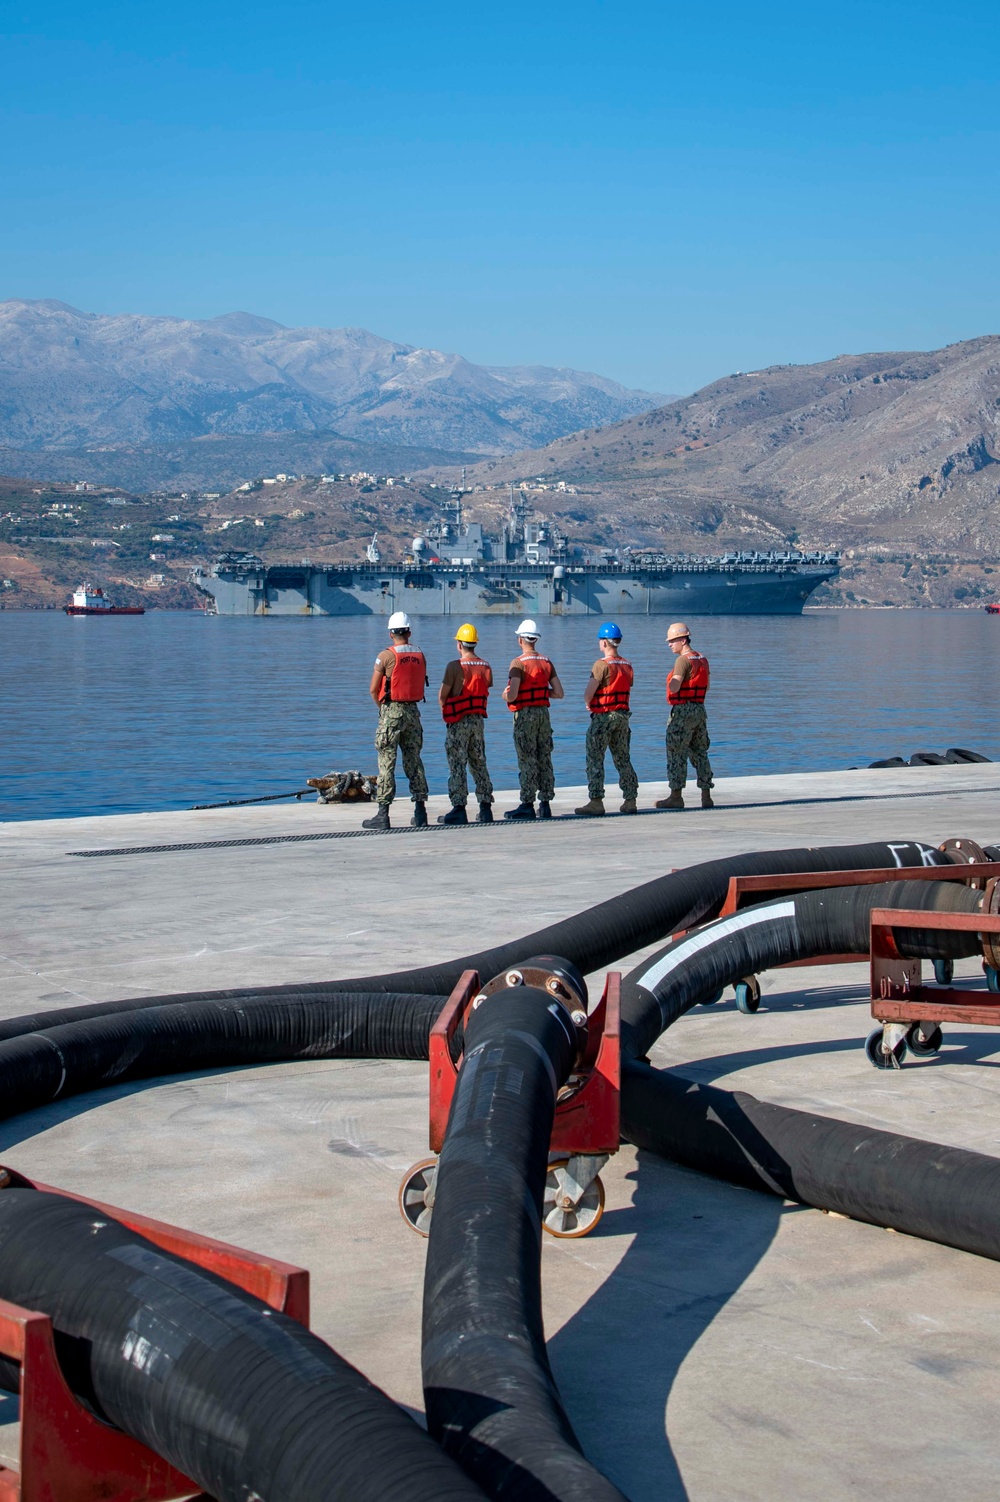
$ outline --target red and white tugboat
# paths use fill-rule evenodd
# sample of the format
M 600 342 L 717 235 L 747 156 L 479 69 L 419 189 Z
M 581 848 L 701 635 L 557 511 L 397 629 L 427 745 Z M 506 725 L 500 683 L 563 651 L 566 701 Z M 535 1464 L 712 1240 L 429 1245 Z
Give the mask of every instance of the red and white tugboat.
M 68 615 L 96 616 L 113 615 L 141 615 L 145 613 L 144 607 L 121 607 L 113 605 L 101 588 L 85 584 L 74 592 L 72 603 L 63 608 Z

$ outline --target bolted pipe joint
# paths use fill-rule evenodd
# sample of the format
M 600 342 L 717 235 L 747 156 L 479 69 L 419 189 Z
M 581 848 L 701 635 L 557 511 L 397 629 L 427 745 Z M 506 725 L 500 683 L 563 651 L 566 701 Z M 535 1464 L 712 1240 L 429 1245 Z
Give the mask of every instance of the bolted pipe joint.
M 499 996 L 508 999 L 525 988 L 532 988 L 544 993 L 550 1001 L 556 1001 L 571 1023 L 575 1040 L 575 1062 L 579 1062 L 585 1054 L 588 1040 L 588 994 L 585 978 L 573 962 L 556 955 L 538 955 L 498 974 L 483 987 L 472 1002 L 472 1010 L 477 1011 L 490 996 Z

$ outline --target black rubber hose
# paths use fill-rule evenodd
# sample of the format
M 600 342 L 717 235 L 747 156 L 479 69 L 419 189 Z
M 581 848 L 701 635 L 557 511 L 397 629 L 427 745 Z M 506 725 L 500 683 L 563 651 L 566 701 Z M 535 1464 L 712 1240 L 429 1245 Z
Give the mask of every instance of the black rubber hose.
M 476 969 L 482 977 L 491 977 L 536 953 L 564 954 L 585 974 L 604 967 L 675 932 L 714 916 L 722 905 L 731 876 L 842 869 L 853 870 L 950 864 L 950 858 L 922 841 L 899 841 L 749 853 L 701 864 L 659 877 L 526 937 L 442 964 L 356 979 L 219 989 L 133 998 L 38 1012 L 0 1022 L 0 1040 L 74 1021 L 138 1011 L 180 1002 L 326 997 L 342 992 L 410 992 L 448 996 L 464 969 Z
M 241 1007 L 272 1006 L 276 1017 L 283 1008 L 295 1009 L 301 1006 L 325 1006 L 329 1017 L 339 1016 L 342 1002 L 354 1009 L 359 1020 L 356 1026 L 377 1028 L 371 1035 L 373 1049 L 380 1047 L 373 1000 L 388 1001 L 389 1014 L 403 1027 L 402 1015 L 414 1005 L 418 1010 L 431 1001 L 440 1012 L 444 998 L 439 995 L 432 997 L 407 989 L 399 993 L 387 992 L 377 993 L 365 988 L 351 992 L 339 983 L 320 982 L 175 993 L 80 1005 L 35 1012 L 0 1020 L 0 1043 L 32 1033 L 43 1033 L 71 1023 L 87 1024 L 97 1019 L 122 1017 L 177 1006 L 214 1006 Z M 391 1055 L 385 1057 L 426 1057 L 426 1043 L 423 1053 Z M 374 1051 L 369 1054 L 356 1056 L 379 1057 Z
M 219 1502 L 418 1502 L 466 1501 L 484 1494 L 416 1423 L 316 1336 L 220 1278 L 189 1265 L 85 1205 L 61 1196 L 14 1188 L 0 1192 L 0 1285 L 6 1298 L 52 1317 L 60 1362 L 71 1386 L 102 1417 L 164 1457 Z
M 866 953 L 869 946 L 869 920 L 873 907 L 900 907 L 933 911 L 976 912 L 981 906 L 984 895 L 957 882 L 904 882 L 815 890 L 761 904 L 701 927 L 657 951 L 622 980 L 622 1054 L 641 1058 L 667 1027 L 692 1006 L 742 978 L 793 961 L 830 953 Z M 975 933 L 897 931 L 899 952 L 910 957 L 956 958 L 981 952 Z
M 622 1134 L 634 1145 L 696 1170 L 739 1184 L 1000 1261 L 1000 1159 L 760 1101 L 745 1092 L 732 1092 L 688 1080 L 673 1072 L 627 1060 L 622 1077 Z
M 622 1494 L 586 1462 L 564 1410 L 548 1363 L 542 1321 L 540 1274 L 541 1213 L 557 1090 L 567 1077 L 577 1051 L 573 1029 L 562 1007 L 540 990 L 520 988 L 489 997 L 472 1015 L 438 1170 L 425 1276 L 423 1331 L 424 1391 L 429 1432 L 491 1496 L 526 1502 L 622 1502 Z
M 334 1049 L 352 1054 L 390 1051 L 390 1056 L 422 1057 L 428 1029 L 441 999 L 437 996 L 387 997 L 382 979 L 370 1000 L 347 996 L 335 1020 L 321 1014 L 311 1032 L 306 1014 L 317 1008 L 317 999 L 338 996 L 328 985 L 259 988 L 251 1001 L 244 992 L 181 1002 L 179 1006 L 156 1007 L 154 998 L 143 998 L 137 1006 L 88 1007 L 89 1019 L 66 1022 L 67 1012 L 55 1013 L 57 1036 L 10 1037 L 5 1047 L 14 1084 L 21 1073 L 20 1098 L 10 1100 L 14 1110 L 38 1103 L 39 1090 L 58 1093 L 144 1074 L 223 1063 L 259 1061 L 262 1056 L 302 1057 Z M 444 1433 L 459 1434 L 466 1462 L 490 1476 L 492 1490 L 529 1477 L 539 1499 L 545 1494 L 547 1470 L 560 1485 L 571 1475 L 565 1495 L 607 1497 L 619 1495 L 583 1461 L 548 1372 L 541 1329 L 540 1293 L 521 1310 L 521 1326 L 531 1358 L 521 1375 L 528 1401 L 524 1411 L 506 1403 L 507 1424 L 496 1416 L 497 1393 L 509 1390 L 510 1321 L 503 1322 L 506 1336 L 496 1339 L 492 1373 L 489 1360 L 481 1362 L 482 1380 L 470 1389 L 434 1387 L 442 1396 Z M 698 869 L 637 889 L 645 896 L 637 922 L 664 931 L 663 882 L 672 881 L 666 919 L 669 928 L 689 923 L 698 903 L 708 902 L 715 882 L 714 906 L 719 905 L 734 863 L 745 868 L 767 860 L 770 869 L 794 869 L 795 853 L 785 852 L 714 864 L 700 871 L 706 880 L 698 898 Z M 540 1213 L 545 1154 L 550 1132 L 555 1085 L 549 1080 L 551 1102 L 546 1129 L 534 1135 L 537 1164 L 532 1167 L 530 1146 L 524 1147 L 525 1183 L 540 1174 L 534 1201 L 536 1221 Z M 901 845 L 867 847 L 865 864 L 886 861 L 890 852 L 897 862 L 938 863 L 937 851 Z M 823 854 L 831 866 L 847 866 L 856 851 L 844 848 L 827 852 L 800 852 L 798 869 L 820 869 Z M 584 953 L 619 945 L 626 930 L 634 937 L 637 928 L 619 921 L 617 933 L 606 933 Z M 447 1403 L 467 1402 L 468 1425 L 448 1419 Z M 538 947 L 538 938 L 529 938 L 501 951 L 521 957 Z M 450 968 L 454 978 L 470 963 L 467 959 L 446 967 L 429 967 L 439 976 Z M 206 1484 L 197 1472 L 194 1477 L 224 1500 L 229 1494 L 218 1480 Z M 649 910 L 650 887 L 660 891 L 659 918 Z M 515 1450 L 513 1457 L 492 1441 L 494 1432 Z M 492 1231 L 505 1241 L 501 1217 L 494 1215 Z M 529 1032 L 519 1039 L 539 1061 Z M 535 1287 L 537 1276 L 539 1226 L 534 1235 Z M 162 1451 L 189 1473 L 192 1466 Z M 53 1057 L 60 1073 L 53 1090 Z M 489 1406 L 491 1383 L 493 1412 L 485 1413 L 483 1400 Z M 549 940 L 564 925 L 543 932 Z M 142 1017 L 124 1017 L 126 1011 L 141 1011 Z M 108 1027 L 94 1029 L 101 1014 Z M 467 1351 L 457 1350 L 459 1367 Z M 7 1285 L 4 1290 L 11 1297 L 19 1297 Z M 615 902 L 627 903 L 630 893 Z
M 787 962 L 832 952 L 859 952 L 867 948 L 870 913 L 875 906 L 972 913 L 982 910 L 983 894 L 958 883 L 900 883 L 816 891 L 772 902 L 702 927 L 648 959 L 623 983 L 623 1015 L 628 1008 L 628 1034 L 623 1026 L 622 1135 L 626 1140 L 699 1171 L 1000 1260 L 1000 1159 L 760 1102 L 741 1092 L 732 1093 L 651 1069 L 628 1056 L 644 1049 L 698 1000 L 747 975 Z M 980 953 L 976 932 L 895 929 L 896 946 L 905 957 L 958 958 Z
M 476 969 L 481 976 L 494 976 L 532 954 L 558 954 L 569 958 L 585 975 L 605 967 L 673 932 L 691 927 L 715 915 L 724 902 L 730 878 L 735 875 L 951 864 L 950 858 L 935 848 L 914 840 L 750 853 L 704 863 L 662 876 L 523 938 L 442 964 L 340 982 L 342 988 L 449 993 L 464 969 Z
M 333 993 L 321 996 L 291 996 L 173 1003 L 131 1014 L 120 1013 L 73 1021 L 0 1041 L 0 1120 L 52 1101 L 121 1082 L 195 1070 L 311 1058 L 427 1059 L 429 1030 L 443 1007 L 439 996 Z

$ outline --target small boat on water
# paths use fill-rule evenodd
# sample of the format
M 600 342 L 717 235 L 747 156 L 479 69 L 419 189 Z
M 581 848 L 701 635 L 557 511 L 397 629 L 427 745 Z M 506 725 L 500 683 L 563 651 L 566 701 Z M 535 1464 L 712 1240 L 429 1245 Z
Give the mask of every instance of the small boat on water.
M 71 604 L 64 606 L 65 613 L 69 615 L 97 616 L 114 615 L 141 615 L 145 613 L 144 607 L 125 607 L 115 606 L 99 587 L 84 584 L 74 592 Z
M 992 603 L 985 606 L 987 613 L 996 615 L 1000 615 L 1000 603 Z

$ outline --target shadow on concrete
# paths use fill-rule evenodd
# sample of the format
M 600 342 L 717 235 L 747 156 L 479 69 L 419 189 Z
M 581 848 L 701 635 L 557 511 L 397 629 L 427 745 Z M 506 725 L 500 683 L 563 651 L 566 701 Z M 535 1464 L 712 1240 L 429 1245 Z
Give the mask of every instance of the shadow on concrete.
M 809 987 L 804 986 L 794 991 L 764 991 L 761 1006 L 762 1013 L 786 1013 L 817 1010 L 830 1010 L 869 1002 L 870 995 L 868 982 L 850 982 L 843 985 L 832 984 Z M 984 999 L 989 995 L 985 980 L 981 975 L 957 977 L 954 985 L 982 993 Z M 713 1006 L 715 1011 L 730 1013 L 737 1009 L 732 991 L 727 989 L 725 997 Z M 699 1017 L 712 1008 L 697 1005 L 689 1015 Z
M 867 983 L 860 982 L 841 985 L 803 987 L 796 991 L 782 992 L 764 991 L 760 1010 L 777 1013 L 819 1009 L 828 1010 L 843 1006 L 856 1005 L 869 999 L 870 993 Z M 731 1006 L 735 1011 L 735 1001 L 730 997 Z
M 639 1153 L 638 1170 L 629 1176 L 636 1187 L 632 1207 L 607 1211 L 594 1237 L 634 1234 L 634 1239 L 613 1273 L 549 1343 L 550 1358 L 565 1405 L 586 1453 L 634 1502 L 683 1502 L 688 1494 L 666 1431 L 666 1407 L 680 1368 L 709 1325 L 754 1269 L 774 1239 L 782 1215 L 797 1210 L 770 1196 L 736 1188 L 676 1166 L 648 1153 Z M 585 1241 L 561 1244 L 560 1253 L 587 1258 Z
M 653 1059 L 658 1068 L 668 1067 L 683 1075 L 704 1083 L 754 1066 L 787 1062 L 794 1059 L 857 1051 L 863 1078 L 878 1078 L 878 1073 L 863 1057 L 864 1036 L 856 1038 L 825 1040 L 805 1040 L 801 1043 L 777 1045 L 766 1048 L 750 1049 L 688 1061 L 671 1059 L 667 1065 L 660 1057 Z M 903 1067 L 904 1071 L 941 1067 L 950 1064 L 979 1064 L 987 1068 L 1000 1068 L 1000 1059 L 992 1057 L 1000 1053 L 1000 1035 L 993 1029 L 978 1033 L 963 1033 L 950 1030 L 946 1023 L 942 1050 L 938 1054 L 916 1057 L 908 1054 Z M 737 1086 L 754 1094 L 753 1081 Z M 869 1021 L 868 1030 L 875 1025 Z

